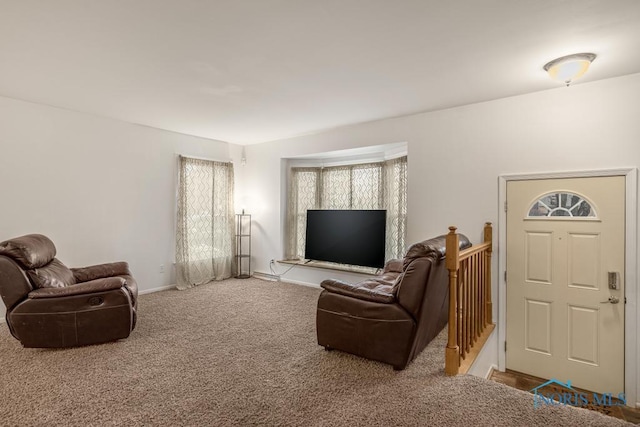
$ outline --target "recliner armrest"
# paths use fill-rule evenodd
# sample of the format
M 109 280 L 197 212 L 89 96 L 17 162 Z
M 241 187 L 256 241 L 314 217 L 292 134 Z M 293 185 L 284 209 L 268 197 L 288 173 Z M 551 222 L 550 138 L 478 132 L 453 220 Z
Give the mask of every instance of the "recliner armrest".
M 106 278 L 116 276 L 126 275 L 131 276 L 128 263 L 126 262 L 116 262 L 112 263 L 108 263 L 80 268 L 70 268 L 77 282 L 86 282 L 101 278 Z
M 374 279 L 366 280 L 356 284 L 351 284 L 335 279 L 327 279 L 322 282 L 320 286 L 329 292 L 343 295 L 363 300 L 381 303 L 394 303 L 396 299 L 393 293 L 393 285 L 383 281 L 378 281 Z
M 391 259 L 385 263 L 383 273 L 393 272 L 398 273 L 402 273 L 403 271 L 403 260 L 399 259 Z
M 125 279 L 118 277 L 110 277 L 108 278 L 102 278 L 65 287 L 53 288 L 42 288 L 31 291 L 28 295 L 29 299 L 51 298 L 87 294 L 119 289 L 125 285 L 126 281 Z

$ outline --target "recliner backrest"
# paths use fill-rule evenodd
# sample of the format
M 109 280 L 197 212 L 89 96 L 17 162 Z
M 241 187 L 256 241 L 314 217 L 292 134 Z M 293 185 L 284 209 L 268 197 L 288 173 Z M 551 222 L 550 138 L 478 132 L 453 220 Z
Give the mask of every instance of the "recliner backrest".
M 33 290 L 33 286 L 22 267 L 12 259 L 8 257 L 0 255 L 0 294 L 8 313 L 17 304 L 26 298 L 29 293 Z
M 33 287 L 37 288 L 64 287 L 72 285 L 76 283 L 72 271 L 55 257 L 57 251 L 53 242 L 46 236 L 39 234 L 31 234 L 11 239 L 0 243 L 0 255 L 10 258 L 23 268 Z
M 421 257 L 432 257 L 439 260 L 446 256 L 446 235 L 442 235 L 414 244 L 409 248 L 403 260 L 403 267 L 406 268 L 412 260 Z M 461 250 L 470 247 L 471 243 L 465 235 L 459 233 L 459 247 Z
M 413 260 L 406 265 L 397 285 L 396 297 L 399 304 L 413 316 L 415 320 L 417 319 L 424 297 L 425 290 L 427 286 L 430 271 L 435 260 L 427 257 L 420 257 Z
M 424 241 L 413 244 L 408 250 L 403 260 L 403 272 L 399 279 L 397 286 L 396 296 L 399 302 L 414 318 L 418 319 L 421 309 L 424 303 L 425 288 L 429 285 L 429 278 L 433 276 L 435 267 L 440 269 L 445 268 L 439 264 L 443 262 L 446 254 L 446 235 L 442 235 Z M 460 234 L 460 249 L 469 248 L 471 244 L 466 236 Z M 441 278 L 443 274 L 438 274 L 437 277 Z
M 56 254 L 56 248 L 52 241 L 44 235 L 38 234 L 31 234 L 0 242 L 0 294 L 8 312 L 18 303 L 27 297 L 34 287 L 28 276 L 29 270 L 42 268 L 50 264 Z
M 12 259 L 22 266 L 26 270 L 44 267 L 54 259 L 57 251 L 53 242 L 45 236 L 40 234 L 31 234 L 4 241 L 0 243 L 0 254 L 8 257 Z

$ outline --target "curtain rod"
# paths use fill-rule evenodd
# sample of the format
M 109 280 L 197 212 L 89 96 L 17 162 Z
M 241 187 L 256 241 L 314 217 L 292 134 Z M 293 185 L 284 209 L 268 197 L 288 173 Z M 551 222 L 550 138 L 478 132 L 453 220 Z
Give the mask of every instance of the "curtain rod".
M 191 159 L 209 161 L 223 163 L 234 163 L 232 159 L 224 160 L 208 158 L 203 157 L 191 156 L 180 154 L 176 154 L 181 158 L 187 158 Z
M 290 167 L 329 167 L 354 166 L 368 164 L 381 164 L 392 160 L 396 160 L 408 156 L 406 152 L 392 156 L 373 158 L 373 157 L 358 159 L 342 159 L 338 158 L 334 159 L 313 159 L 291 158 L 287 159 Z

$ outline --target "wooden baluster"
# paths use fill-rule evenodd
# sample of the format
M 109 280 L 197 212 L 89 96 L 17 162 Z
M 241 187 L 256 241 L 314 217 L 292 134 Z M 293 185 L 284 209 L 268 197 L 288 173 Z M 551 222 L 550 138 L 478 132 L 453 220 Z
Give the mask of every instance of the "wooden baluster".
M 483 325 L 486 327 L 489 323 L 488 318 L 488 314 L 486 309 L 487 293 L 487 286 L 491 285 L 487 285 L 487 279 L 486 281 L 487 274 L 490 274 L 490 267 L 487 263 L 486 250 L 483 253 L 483 269 L 482 273 L 483 287 Z
M 481 305 L 480 302 L 481 295 L 480 290 L 481 281 L 479 279 L 479 275 L 480 265 L 479 260 L 481 253 L 474 256 L 474 260 L 475 270 L 474 268 L 475 292 L 476 295 L 475 300 L 475 311 L 474 326 L 475 330 L 474 339 L 474 344 L 477 339 L 480 333 L 480 326 L 481 310 L 479 309 Z
M 471 299 L 470 276 L 469 263 L 468 258 L 465 262 L 465 302 L 466 300 L 465 309 L 465 351 L 467 354 L 470 350 L 470 344 L 471 332 L 470 328 L 471 324 Z
M 471 267 L 471 258 L 467 258 L 467 291 L 468 295 L 467 314 L 467 323 L 467 352 L 469 352 L 472 346 L 473 340 L 473 283 L 472 278 L 473 276 Z
M 466 310 L 466 284 L 465 277 L 464 260 L 460 264 L 460 268 L 459 272 L 460 276 L 459 281 L 460 279 L 460 297 L 461 303 L 460 307 L 459 320 L 460 324 L 461 346 L 460 352 L 462 357 L 464 358 L 466 347 L 466 326 L 465 322 Z
M 485 264 L 485 257 L 484 252 L 480 256 L 480 268 L 479 272 L 481 284 L 480 285 L 480 290 L 481 294 L 479 299 L 480 301 L 480 314 L 481 312 L 480 321 L 480 332 L 482 333 L 486 324 L 485 322 L 486 320 L 485 315 L 486 313 L 484 301 L 485 301 L 485 288 L 484 284 L 485 284 L 484 278 Z
M 456 315 L 458 320 L 457 327 L 457 339 L 459 347 L 459 353 L 462 358 L 464 353 L 463 326 L 463 318 L 464 296 L 464 289 L 463 285 L 464 281 L 462 274 L 463 271 L 460 268 L 460 263 L 459 266 L 457 282 L 458 295 L 457 308 L 457 313 Z
M 460 268 L 459 272 L 460 276 L 460 297 L 461 301 L 459 317 L 460 326 L 461 342 L 461 347 L 460 352 L 462 357 L 464 358 L 466 347 L 466 325 L 464 321 L 466 314 L 466 284 L 465 277 L 464 260 L 460 264 Z
M 487 267 L 485 271 L 485 276 L 484 278 L 486 294 L 486 306 L 487 324 L 492 324 L 492 311 L 491 288 L 491 267 L 492 245 L 492 224 L 490 222 L 486 222 L 484 229 L 484 242 L 491 243 L 491 246 L 485 251 L 486 263 Z
M 478 326 L 477 321 L 479 313 L 478 308 L 478 298 L 479 296 L 478 291 L 477 268 L 478 268 L 477 261 L 477 254 L 474 254 L 472 258 L 472 271 L 473 293 L 473 310 L 472 315 L 473 331 L 473 338 L 472 343 L 475 343 L 477 338 L 478 332 Z
M 473 278 L 472 261 L 472 257 L 467 257 L 467 265 L 468 301 L 468 342 L 467 351 L 470 351 L 473 343 L 473 303 L 474 305 L 473 296 Z
M 469 272 L 469 351 L 473 345 L 474 339 L 474 314 L 475 309 L 474 307 L 475 303 L 474 294 L 474 285 L 473 256 L 468 258 Z
M 461 308 L 459 318 L 460 323 L 461 327 L 461 347 L 460 352 L 463 359 L 465 355 L 467 346 L 466 345 L 466 330 L 467 326 L 465 320 L 466 320 L 467 308 L 466 275 L 465 261 L 460 261 L 460 280 Z
M 450 376 L 458 374 L 460 363 L 460 355 L 458 342 L 458 326 L 457 322 L 458 298 L 457 288 L 458 284 L 459 252 L 459 237 L 456 233 L 456 227 L 451 226 L 446 237 L 446 260 L 445 258 L 446 267 L 449 271 L 449 295 L 448 338 L 447 347 L 445 351 L 445 373 Z
M 481 307 L 481 286 L 482 282 L 479 277 L 479 273 L 481 268 L 481 264 L 480 259 L 483 253 L 480 253 L 475 255 L 475 262 L 474 260 L 476 266 L 475 270 L 476 290 L 476 309 L 475 326 L 476 332 L 474 342 L 477 341 L 478 336 L 480 335 L 481 329 L 480 323 L 481 323 L 482 312 Z
M 491 286 L 491 283 L 487 283 L 488 274 L 490 278 L 490 273 L 491 265 L 487 263 L 486 250 L 483 256 L 484 269 L 483 274 L 483 282 L 484 286 L 483 288 L 484 296 L 483 301 L 487 301 L 488 297 L 487 288 Z M 486 308 L 486 302 L 483 308 L 484 318 L 484 322 L 485 326 L 490 323 L 489 318 L 489 314 Z
M 471 258 L 470 262 L 471 266 L 471 300 L 471 346 L 476 342 L 477 330 L 478 306 L 478 283 L 476 271 L 477 266 L 476 263 L 476 258 L 475 253 Z

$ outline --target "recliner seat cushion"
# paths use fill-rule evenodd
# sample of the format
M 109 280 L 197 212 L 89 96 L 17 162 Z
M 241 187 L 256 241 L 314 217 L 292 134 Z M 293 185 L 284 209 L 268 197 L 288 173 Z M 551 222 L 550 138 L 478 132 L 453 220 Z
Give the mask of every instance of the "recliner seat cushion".
M 61 262 L 55 258 L 49 264 L 41 268 L 32 269 L 27 271 L 27 273 L 35 288 L 57 288 L 70 286 L 76 283 L 74 276 L 70 269 Z
M 56 254 L 56 248 L 52 241 L 44 235 L 38 234 L 32 234 L 8 240 L 0 243 L 0 255 L 4 255 L 16 261 L 25 269 L 30 269 L 43 267 L 53 260 Z
M 395 302 L 394 286 L 395 282 L 390 282 L 377 278 L 373 278 L 361 282 L 357 284 L 352 284 L 333 279 L 329 279 L 325 280 L 321 283 L 321 287 L 330 292 L 364 300 L 385 303 L 391 303 Z
M 132 276 L 127 262 L 115 262 L 111 263 L 108 263 L 79 268 L 70 268 L 77 282 L 84 282 L 102 278 L 120 276 Z

